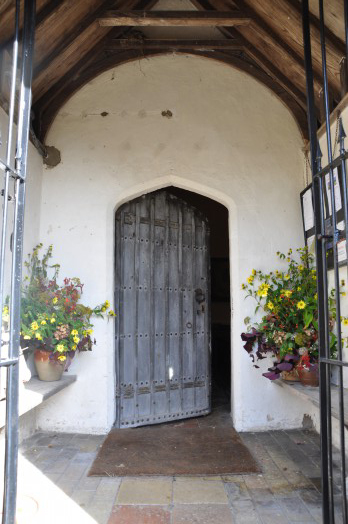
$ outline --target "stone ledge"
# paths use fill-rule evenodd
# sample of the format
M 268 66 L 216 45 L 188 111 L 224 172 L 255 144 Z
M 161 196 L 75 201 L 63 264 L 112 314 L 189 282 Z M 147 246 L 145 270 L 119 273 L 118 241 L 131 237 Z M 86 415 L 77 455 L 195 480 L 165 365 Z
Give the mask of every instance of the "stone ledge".
M 37 376 L 33 377 L 27 382 L 20 385 L 19 392 L 19 416 L 20 416 L 35 408 L 52 396 L 70 385 L 77 380 L 77 376 L 65 374 L 59 381 L 45 382 L 38 379 Z M 4 427 L 5 423 L 5 417 L 6 401 L 4 400 L 0 402 L 0 428 Z
M 299 382 L 287 382 L 281 379 L 277 379 L 274 383 L 290 392 L 295 395 L 303 399 L 308 400 L 314 405 L 319 408 L 320 407 L 319 398 L 319 388 L 305 386 Z M 332 416 L 337 419 L 339 419 L 339 402 L 338 393 L 339 389 L 336 385 L 331 385 Z M 344 389 L 344 406 L 348 406 L 348 389 Z M 348 412 L 345 408 L 344 420 L 344 424 L 348 429 Z

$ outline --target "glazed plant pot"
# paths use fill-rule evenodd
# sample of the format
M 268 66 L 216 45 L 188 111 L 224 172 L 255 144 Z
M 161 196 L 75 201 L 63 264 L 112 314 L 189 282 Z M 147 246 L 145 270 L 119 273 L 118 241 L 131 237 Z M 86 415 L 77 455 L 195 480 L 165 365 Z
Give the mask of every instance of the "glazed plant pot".
M 34 360 L 36 369 L 38 374 L 38 378 L 43 381 L 57 381 L 61 379 L 65 366 L 65 362 L 60 362 L 54 358 L 50 358 L 52 354 L 51 352 L 37 349 L 34 353 Z
M 319 366 L 316 364 L 310 364 L 309 368 L 306 366 L 302 366 L 298 368 L 298 373 L 300 380 L 300 381 L 304 386 L 317 387 L 319 386 Z

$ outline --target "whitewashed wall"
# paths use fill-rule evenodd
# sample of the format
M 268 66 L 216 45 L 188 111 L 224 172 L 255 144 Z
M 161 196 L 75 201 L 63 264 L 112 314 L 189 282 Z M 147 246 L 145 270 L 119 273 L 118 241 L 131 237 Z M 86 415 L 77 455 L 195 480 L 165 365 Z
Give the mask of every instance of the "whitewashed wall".
M 62 161 L 57 167 L 46 171 L 43 179 L 40 238 L 46 244 L 53 243 L 55 257 L 62 265 L 62 276 L 79 276 L 85 284 L 85 301 L 92 304 L 113 298 L 114 274 L 114 212 L 123 202 L 155 189 L 172 185 L 200 193 L 224 204 L 229 210 L 232 310 L 232 384 L 233 418 L 236 429 L 245 430 L 301 426 L 303 415 L 312 409 L 262 377 L 260 371 L 253 368 L 240 340 L 244 317 L 251 313 L 251 302 L 245 301 L 240 286 L 254 268 L 268 270 L 275 264 L 275 251 L 299 246 L 303 242 L 299 198 L 299 193 L 303 186 L 303 143 L 295 121 L 284 105 L 268 90 L 247 75 L 215 61 L 186 55 L 167 55 L 128 63 L 102 74 L 75 94 L 60 111 L 47 137 L 47 143 L 61 150 Z M 95 333 L 98 343 L 92 353 L 82 354 L 74 361 L 72 371 L 78 374 L 78 382 L 44 404 L 38 414 L 38 423 L 43 429 L 102 433 L 111 427 L 115 419 L 114 332 L 112 323 L 97 322 Z M 167 109 L 173 113 L 172 118 L 163 117 L 161 113 Z
M 23 252 L 25 256 L 32 249 L 33 245 L 39 242 L 40 234 L 41 191 L 42 185 L 42 170 L 43 172 L 42 158 L 30 141 L 28 153 L 27 187 L 26 196 L 25 219 L 24 242 Z M 8 117 L 4 110 L 0 107 L 0 127 L 2 142 L 0 149 L 0 158 L 5 159 L 7 144 L 7 133 Z M 12 217 L 13 204 L 9 204 L 9 212 Z M 0 227 L 2 223 L 2 202 L 1 204 Z M 12 220 L 8 228 L 9 234 L 12 230 Z M 8 250 L 10 245 L 10 239 L 8 235 Z M 10 188 L 10 194 L 13 194 L 11 186 Z M 12 145 L 15 146 L 14 140 Z

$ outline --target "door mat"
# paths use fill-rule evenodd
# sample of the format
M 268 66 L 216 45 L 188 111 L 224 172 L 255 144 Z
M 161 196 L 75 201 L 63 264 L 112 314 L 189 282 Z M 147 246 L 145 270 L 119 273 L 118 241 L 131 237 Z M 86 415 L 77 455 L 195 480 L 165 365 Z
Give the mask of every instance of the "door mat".
M 90 476 L 121 476 L 161 475 L 165 476 L 182 475 L 219 475 L 253 473 L 259 473 L 260 469 L 257 463 L 234 429 L 223 427 L 176 427 L 172 425 L 164 426 L 151 426 L 128 429 L 112 429 L 106 438 L 88 474 Z

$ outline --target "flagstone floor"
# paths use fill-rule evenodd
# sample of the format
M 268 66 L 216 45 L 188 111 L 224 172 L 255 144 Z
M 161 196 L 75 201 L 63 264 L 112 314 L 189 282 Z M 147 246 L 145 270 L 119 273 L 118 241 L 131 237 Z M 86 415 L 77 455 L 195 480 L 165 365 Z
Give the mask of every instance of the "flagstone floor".
M 258 524 L 321 523 L 319 436 L 309 430 L 293 430 L 240 434 L 243 440 L 262 467 L 262 474 L 206 477 L 158 477 L 114 478 L 87 477 L 88 471 L 103 440 L 103 436 L 68 434 L 38 433 L 24 442 L 21 448 L 18 524 L 53 524 L 58 523 L 101 524 Z M 335 467 L 336 492 L 339 497 L 339 485 L 338 472 Z M 335 451 L 334 458 L 337 462 L 339 458 Z

